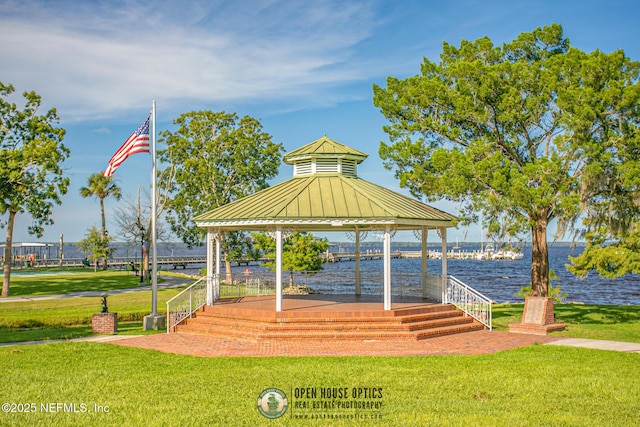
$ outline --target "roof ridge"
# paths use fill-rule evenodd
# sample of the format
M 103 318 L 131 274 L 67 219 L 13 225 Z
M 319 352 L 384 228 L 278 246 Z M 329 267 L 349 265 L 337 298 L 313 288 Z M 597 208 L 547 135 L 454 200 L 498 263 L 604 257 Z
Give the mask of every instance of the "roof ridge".
M 298 191 L 292 191 L 286 202 L 281 204 L 282 207 L 276 211 L 275 210 L 274 216 L 278 215 L 289 206 L 290 203 L 298 197 L 301 193 L 307 189 L 311 182 L 311 180 L 315 177 L 315 174 L 310 175 L 302 175 L 296 176 L 284 182 L 291 182 L 299 179 L 309 181 L 304 185 L 296 190 Z M 295 189 L 297 185 L 293 187 Z
M 376 200 L 372 200 L 371 195 L 364 192 L 351 182 L 348 182 L 352 180 L 355 182 L 362 182 L 369 183 L 364 180 L 357 177 L 345 176 L 345 178 L 349 178 L 349 180 L 344 180 L 353 191 L 361 196 L 364 196 L 367 200 L 368 198 L 370 205 L 372 201 L 381 209 L 385 212 L 390 213 L 390 209 L 384 204 L 376 198 Z M 383 186 L 379 188 L 384 188 Z
M 421 202 L 403 194 L 394 191 L 382 186 L 363 179 L 358 177 L 341 175 L 341 178 L 348 180 L 353 180 L 368 186 L 374 187 L 400 198 L 423 210 L 426 208 L 430 211 L 454 218 L 454 216 L 444 211 Z M 374 201 L 378 206 L 378 207 L 387 212 L 393 212 L 393 206 L 389 206 L 389 203 L 383 200 L 372 199 L 371 194 L 368 194 L 350 183 L 350 187 L 356 192 L 361 195 L 367 197 L 370 201 Z

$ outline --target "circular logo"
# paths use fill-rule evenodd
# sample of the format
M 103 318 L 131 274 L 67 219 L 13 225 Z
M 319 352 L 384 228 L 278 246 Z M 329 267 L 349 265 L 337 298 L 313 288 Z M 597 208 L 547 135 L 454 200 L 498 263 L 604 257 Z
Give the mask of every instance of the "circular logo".
M 288 407 L 288 401 L 285 393 L 279 389 L 275 388 L 268 388 L 261 392 L 257 401 L 257 406 L 260 413 L 267 418 L 273 419 L 281 417 L 286 411 Z

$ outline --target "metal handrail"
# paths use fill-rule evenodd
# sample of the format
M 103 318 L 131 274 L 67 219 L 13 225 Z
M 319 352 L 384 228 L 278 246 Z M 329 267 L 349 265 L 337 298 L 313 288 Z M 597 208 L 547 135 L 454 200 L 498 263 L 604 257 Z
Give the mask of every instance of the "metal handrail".
M 472 317 L 492 330 L 492 300 L 462 282 L 453 276 L 448 276 L 445 295 L 445 303 L 449 303 L 453 304 L 468 315 Z
M 263 282 L 259 279 L 255 282 L 258 286 L 252 286 L 252 281 L 245 275 L 241 277 L 234 277 L 232 283 L 224 285 L 222 290 L 217 276 L 201 278 L 167 302 L 167 333 L 184 320 L 193 316 L 195 312 L 207 303 L 207 285 L 211 286 L 210 292 L 212 299 L 211 303 L 218 299 L 231 296 L 266 295 L 275 293 L 275 285 L 267 280 Z M 442 302 L 454 304 L 458 308 L 492 330 L 492 300 L 459 280 L 453 276 L 448 276 Z M 442 300 L 435 295 L 441 287 L 437 284 L 441 282 L 440 276 L 427 276 L 427 288 L 423 288 L 429 295 L 421 295 L 436 300 Z M 412 282 L 419 282 L 421 275 L 413 273 L 401 273 L 398 282 L 401 296 L 404 292 L 402 283 L 406 278 Z M 332 287 L 337 285 L 331 276 L 329 282 Z M 367 281 L 362 271 L 364 281 Z M 410 295 L 413 293 L 409 292 L 404 295 Z M 377 276 L 375 282 L 379 282 Z M 228 292 L 231 287 L 232 293 Z M 256 278 L 255 274 L 250 274 Z
M 206 304 L 206 298 L 208 277 L 202 277 L 174 297 L 167 301 L 167 333 L 185 319 L 193 317 L 193 313 Z

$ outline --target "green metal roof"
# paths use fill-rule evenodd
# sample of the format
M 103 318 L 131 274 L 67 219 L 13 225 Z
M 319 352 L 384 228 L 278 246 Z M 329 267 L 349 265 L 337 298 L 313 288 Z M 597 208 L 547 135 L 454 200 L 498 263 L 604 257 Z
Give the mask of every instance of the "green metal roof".
M 283 159 L 285 163 L 292 164 L 299 160 L 314 158 L 348 158 L 355 159 L 359 164 L 369 156 L 367 154 L 340 143 L 325 136 L 321 138 L 286 154 Z
M 397 229 L 409 229 L 449 227 L 454 225 L 456 217 L 398 193 L 356 177 L 354 173 L 327 173 L 326 169 L 319 173 L 310 168 L 302 170 L 291 179 L 195 217 L 196 224 L 201 227 L 217 227 L 227 230 L 268 230 L 278 225 L 303 231 L 336 231 L 358 229 L 374 229 L 389 225 Z M 332 159 L 347 159 L 359 163 L 367 158 L 367 154 L 330 139 L 325 136 L 285 155 L 284 162 L 296 165 L 319 161 L 326 162 Z
M 418 229 L 423 226 L 431 228 L 440 227 L 452 227 L 456 217 L 398 193 L 356 177 L 339 174 L 328 175 L 312 174 L 296 177 L 195 217 L 196 225 L 203 227 L 220 227 L 230 230 L 257 230 L 268 229 L 278 224 L 310 231 L 339 231 L 340 229 L 369 228 L 378 228 L 384 224 L 389 224 L 398 229 Z

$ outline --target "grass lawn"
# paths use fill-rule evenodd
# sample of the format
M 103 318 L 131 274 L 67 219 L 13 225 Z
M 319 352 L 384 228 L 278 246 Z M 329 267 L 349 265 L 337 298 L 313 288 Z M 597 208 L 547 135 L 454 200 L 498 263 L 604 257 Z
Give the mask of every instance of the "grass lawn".
M 153 425 L 221 425 L 246 426 L 269 425 L 352 425 L 411 426 L 486 425 L 497 426 L 562 425 L 591 426 L 595 425 L 640 426 L 640 354 L 538 345 L 483 356 L 375 357 L 205 358 L 161 353 L 111 344 L 67 342 L 25 346 L 0 347 L 1 398 L 0 425 L 48 425 L 65 426 L 88 425 L 140 426 Z M 90 315 L 101 310 L 100 297 L 77 297 L 61 299 L 0 304 L 0 340 L 5 342 L 90 336 Z M 639 341 L 640 319 L 639 306 L 556 305 L 557 320 L 568 324 L 566 336 Z M 371 389 L 382 391 L 382 397 L 361 400 L 383 404 L 378 410 L 313 409 L 314 403 L 350 402 L 354 399 L 302 399 L 295 390 L 324 388 Z M 142 333 L 141 318 L 150 312 L 150 290 L 108 296 L 109 310 L 118 313 L 120 334 Z M 276 387 L 286 392 L 290 406 L 284 417 L 269 421 L 257 411 L 257 398 L 264 389 Z M 493 312 L 495 329 L 506 329 L 508 324 L 520 321 L 523 305 L 496 305 Z M 164 313 L 166 301 L 181 290 L 167 289 L 158 291 L 158 310 Z M 48 286 L 48 280 L 29 284 L 32 294 Z M 307 419 L 320 414 L 355 418 Z M 86 284 L 93 283 L 75 275 L 67 275 L 67 281 L 81 280 Z M 108 277 L 112 272 L 100 272 L 92 278 Z M 82 290 L 78 284 L 55 285 Z M 117 286 L 128 280 L 121 271 Z
M 110 270 L 94 272 L 90 269 L 53 269 L 32 269 L 28 271 L 20 271 L 11 275 L 10 292 L 10 297 L 25 296 L 35 296 L 56 295 L 84 291 L 106 291 L 139 287 L 139 277 L 124 271 Z
M 74 338 L 91 335 L 91 318 L 93 314 L 101 311 L 101 297 L 75 297 L 59 299 L 0 303 L 0 342 L 12 342 L 51 339 Z M 109 295 L 108 300 L 109 311 L 118 313 L 119 332 L 124 331 L 120 324 L 128 322 L 138 322 L 140 326 L 139 332 L 142 333 L 142 318 L 149 314 L 151 309 L 151 291 L 139 291 L 137 292 Z M 180 292 L 179 288 L 158 290 L 158 314 L 166 314 L 166 301 Z
M 80 297 L 0 303 L 0 342 L 9 342 L 77 338 L 91 335 L 91 315 L 102 310 L 101 297 Z M 105 292 L 121 289 L 136 288 L 139 284 L 139 278 L 122 271 L 93 271 L 81 269 L 39 269 L 30 275 L 12 277 L 11 286 L 11 296 L 41 296 L 91 290 Z M 109 311 L 118 313 L 119 334 L 142 333 L 142 318 L 151 311 L 151 291 L 139 291 L 108 296 Z M 166 310 L 166 301 L 179 293 L 181 289 L 159 289 L 158 294 L 158 312 L 163 315 Z
M 389 357 L 202 358 L 162 353 L 99 343 L 53 343 L 41 345 L 0 349 L 0 370 L 3 374 L 0 392 L 2 403 L 31 404 L 32 413 L 0 413 L 0 425 L 54 425 L 61 426 L 90 425 L 214 425 L 219 426 L 296 425 L 373 425 L 412 426 L 485 425 L 500 426 L 557 425 L 590 426 L 598 425 L 635 426 L 640 423 L 640 355 L 605 351 L 537 345 L 484 356 Z M 380 410 L 331 410 L 295 408 L 296 402 L 333 401 L 329 399 L 297 399 L 295 389 L 328 388 L 377 388 L 383 397 L 369 400 L 383 403 Z M 257 411 L 257 398 L 264 389 L 277 387 L 287 394 L 290 407 L 282 418 L 270 421 Z M 380 415 L 383 419 L 362 421 L 349 419 L 315 420 L 295 418 L 320 414 Z
M 551 333 L 551 336 L 597 339 L 632 342 L 640 342 L 640 306 L 622 306 L 575 304 L 555 304 L 554 309 L 557 322 L 568 325 L 564 331 Z M 494 328 L 500 330 L 508 330 L 508 325 L 512 323 L 519 323 L 522 317 L 523 309 L 523 304 L 497 304 L 492 307 Z
M 0 342 L 4 343 L 8 343 L 30 341 L 55 340 L 62 340 L 85 337 L 93 335 L 91 325 L 73 325 L 75 326 L 61 327 L 20 328 L 0 328 Z M 143 331 L 143 321 L 131 321 L 123 322 L 119 321 L 117 335 L 139 335 L 165 332 L 163 331 Z

